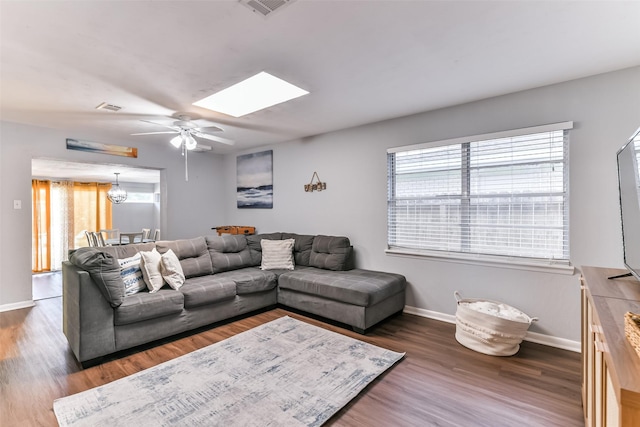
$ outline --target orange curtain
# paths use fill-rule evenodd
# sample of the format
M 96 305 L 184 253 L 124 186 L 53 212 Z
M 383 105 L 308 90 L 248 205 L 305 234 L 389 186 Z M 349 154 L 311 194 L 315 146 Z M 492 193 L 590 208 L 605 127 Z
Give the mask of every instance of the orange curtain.
M 107 192 L 111 187 L 111 183 L 81 183 L 75 182 L 73 192 L 73 201 L 74 205 L 73 212 L 74 248 L 89 246 L 83 231 L 98 231 L 101 229 L 112 229 L 112 204 L 107 198 Z
M 52 182 L 45 180 L 32 180 L 32 269 L 34 273 L 50 271 L 54 268 L 60 268 L 61 261 L 67 259 L 66 255 L 67 249 L 88 246 L 84 231 L 95 231 L 112 228 L 112 204 L 107 198 L 107 192 L 111 187 L 111 183 L 64 183 L 65 191 L 55 190 L 52 198 Z M 57 211 L 52 213 L 52 205 Z M 56 183 L 60 187 L 63 183 Z M 52 230 L 52 221 L 55 225 Z M 63 253 L 51 253 L 54 251 Z
M 42 180 L 32 180 L 32 272 L 42 272 L 51 270 L 51 234 L 50 219 L 51 185 L 50 181 Z

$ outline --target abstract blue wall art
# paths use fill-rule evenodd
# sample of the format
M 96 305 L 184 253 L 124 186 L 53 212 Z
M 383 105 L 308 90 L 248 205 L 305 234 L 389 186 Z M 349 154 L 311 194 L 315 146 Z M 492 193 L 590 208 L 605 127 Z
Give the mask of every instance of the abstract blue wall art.
M 273 151 L 270 150 L 261 152 L 237 156 L 237 208 L 262 208 L 269 209 L 273 208 Z

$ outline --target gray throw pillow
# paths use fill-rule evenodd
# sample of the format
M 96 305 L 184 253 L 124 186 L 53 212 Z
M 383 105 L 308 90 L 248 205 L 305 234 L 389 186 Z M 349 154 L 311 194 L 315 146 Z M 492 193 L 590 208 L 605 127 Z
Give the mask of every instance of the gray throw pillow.
M 110 254 L 92 247 L 78 249 L 72 253 L 69 260 L 74 265 L 87 271 L 100 290 L 103 295 L 112 307 L 117 307 L 121 305 L 124 299 L 125 292 L 124 285 L 120 272 L 120 265 L 117 259 Z

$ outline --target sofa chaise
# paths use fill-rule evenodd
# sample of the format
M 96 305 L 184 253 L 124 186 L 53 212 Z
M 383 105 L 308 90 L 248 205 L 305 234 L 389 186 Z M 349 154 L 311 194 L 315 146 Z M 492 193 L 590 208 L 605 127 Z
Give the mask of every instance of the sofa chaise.
M 279 304 L 346 324 L 361 333 L 382 320 L 404 309 L 406 278 L 399 274 L 351 268 L 353 247 L 347 237 L 301 235 L 290 233 L 271 233 L 258 235 L 227 235 L 96 248 L 82 248 L 72 252 L 69 261 L 63 262 L 63 331 L 77 360 L 84 364 L 110 354 L 257 310 L 275 306 Z M 148 253 L 154 250 L 165 257 L 171 250 L 179 262 L 185 281 L 177 290 L 165 285 L 152 292 L 144 290 L 128 295 L 119 260 L 135 257 L 137 253 Z M 264 244 L 275 241 L 290 242 L 293 269 L 271 269 L 265 264 L 269 254 L 263 252 Z

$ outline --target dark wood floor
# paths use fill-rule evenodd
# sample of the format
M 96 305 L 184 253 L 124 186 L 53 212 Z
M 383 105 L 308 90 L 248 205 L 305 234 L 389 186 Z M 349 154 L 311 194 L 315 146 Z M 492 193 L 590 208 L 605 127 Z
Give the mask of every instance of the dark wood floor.
M 584 425 L 580 396 L 580 354 L 525 342 L 517 355 L 505 358 L 486 356 L 464 348 L 454 340 L 455 325 L 406 314 L 394 317 L 375 328 L 364 337 L 345 329 L 281 309 L 271 310 L 121 357 L 84 370 L 76 362 L 61 331 L 61 298 L 49 298 L 37 302 L 35 307 L 0 313 L 0 426 L 57 426 L 51 405 L 55 399 L 107 383 L 203 347 L 282 316 L 286 315 L 396 351 L 408 353 L 404 359 L 367 387 L 365 391 L 334 416 L 326 425 L 335 426 L 580 426 Z

